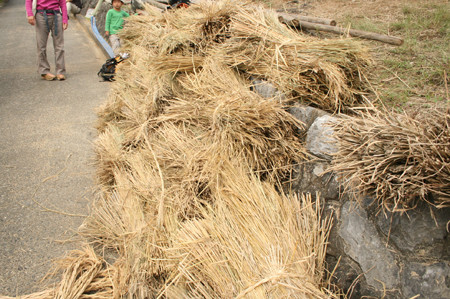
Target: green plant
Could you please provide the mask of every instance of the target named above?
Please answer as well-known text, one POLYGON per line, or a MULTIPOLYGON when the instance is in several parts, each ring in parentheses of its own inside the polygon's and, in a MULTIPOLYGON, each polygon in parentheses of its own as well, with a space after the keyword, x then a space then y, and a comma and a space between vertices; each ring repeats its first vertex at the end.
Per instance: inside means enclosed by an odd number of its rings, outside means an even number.
POLYGON ((380 23, 363 16, 346 15, 341 23, 345 27, 349 27, 352 29, 364 30, 365 31, 380 33, 384 33, 386 32, 388 28, 387 24, 380 23))

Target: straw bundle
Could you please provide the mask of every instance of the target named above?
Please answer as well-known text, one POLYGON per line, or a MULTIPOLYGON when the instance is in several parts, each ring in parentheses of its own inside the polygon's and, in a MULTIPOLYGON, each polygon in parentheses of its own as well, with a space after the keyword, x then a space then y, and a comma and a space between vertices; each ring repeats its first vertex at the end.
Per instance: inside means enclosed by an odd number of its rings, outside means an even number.
POLYGON ((63 272, 61 281, 55 291, 53 298, 89 298, 88 294, 95 293, 95 298, 101 299, 111 298, 113 294, 113 291, 111 287, 111 274, 109 270, 103 270, 103 260, 96 255, 92 248, 87 247, 83 250, 74 250, 68 256, 63 259, 58 261, 58 268, 62 270, 63 272))
POLYGON ((232 38, 222 45, 219 50, 228 64, 255 77, 265 78, 289 96, 308 105, 312 105, 331 112, 344 111, 349 107, 357 106, 364 102, 363 96, 365 89, 361 73, 370 61, 364 48, 354 41, 341 39, 329 40, 320 40, 300 35, 296 32, 287 29, 277 21, 277 16, 260 10, 250 12, 243 10, 231 22, 232 38))
MULTIPOLYGON (((95 253, 92 247, 87 246, 81 250, 73 250, 65 257, 57 261, 55 267, 50 275, 56 275, 56 273, 62 272, 61 279, 54 288, 31 294, 17 297, 23 299, 53 299, 57 298, 72 299, 90 299, 88 298, 105 299, 115 298, 112 286, 112 281, 114 280, 115 270, 113 267, 104 269, 104 260, 95 253)), ((3 299, 10 299, 15 297, 0 296, 3 299)))
MULTIPOLYGON (((114 290, 121 295, 130 294, 139 298, 148 298, 158 291, 160 282, 157 277, 164 276, 164 272, 170 268, 164 260, 164 252, 160 249, 167 247, 167 238, 164 231, 157 225, 158 209, 158 198, 154 197, 150 189, 140 193, 139 185, 135 183, 129 170, 117 169, 114 173, 116 183, 112 191, 103 192, 103 196, 96 201, 92 212, 80 229, 80 234, 95 244, 105 249, 111 249, 119 254, 114 266, 121 275, 114 283, 114 290)), ((154 172, 148 171, 147 179, 151 175, 158 175, 154 172)), ((147 185, 152 186, 147 181, 147 185)))
POLYGON ((321 220, 319 206, 312 203, 310 195, 301 197, 280 195, 271 184, 261 182, 255 174, 245 173, 243 169, 227 164, 213 188, 214 205, 202 206, 200 217, 182 223, 172 242, 172 247, 168 250, 168 254, 179 261, 177 270, 167 284, 162 294, 170 298, 328 298, 334 297, 330 292, 323 289, 326 285, 323 279, 326 242, 330 223, 327 219, 321 220))
MULTIPOLYGON (((203 161, 213 161, 212 158, 225 151, 232 156, 244 156, 253 169, 260 172, 273 172, 274 176, 282 175, 295 163, 304 159, 306 155, 298 135, 297 130, 302 128, 302 124, 284 110, 284 104, 274 99, 265 100, 247 88, 227 69, 216 66, 214 70, 204 68, 196 75, 186 75, 178 81, 179 86, 174 90, 180 97, 165 100, 164 108, 154 117, 147 117, 144 121, 142 113, 146 108, 133 110, 122 107, 123 115, 108 123, 97 143, 100 182, 105 185, 112 185, 113 181, 110 175, 113 166, 119 164, 125 154, 144 150, 153 161, 153 156, 170 161, 157 162, 161 164, 174 163, 179 165, 161 167, 170 171, 183 169, 190 165, 201 168, 215 167, 215 162, 205 166, 203 161), (187 156, 186 147, 193 150, 187 156), (225 75, 226 80, 217 80, 225 75), (189 161, 199 161, 199 163, 193 163, 189 161)), ((116 104, 111 104, 104 111, 116 104)), ((206 168, 205 172, 212 172, 206 168)))
POLYGON ((333 170, 339 173, 347 183, 349 188, 355 188, 363 193, 374 193, 380 205, 389 210, 400 210, 413 208, 418 197, 439 207, 446 206, 450 203, 450 115, 448 111, 434 110, 418 115, 411 115, 382 111, 362 112, 359 117, 344 117, 335 125, 336 137, 340 143, 340 150, 335 157, 333 170))

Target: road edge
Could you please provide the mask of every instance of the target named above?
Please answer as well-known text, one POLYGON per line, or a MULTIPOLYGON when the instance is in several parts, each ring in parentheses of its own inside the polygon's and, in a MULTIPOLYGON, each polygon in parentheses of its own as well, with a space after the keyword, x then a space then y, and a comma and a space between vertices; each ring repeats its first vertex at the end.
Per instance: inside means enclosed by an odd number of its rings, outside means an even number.
POLYGON ((101 51, 105 57, 105 60, 109 58, 110 58, 108 53, 97 38, 95 36, 92 30, 91 25, 89 19, 84 16, 78 15, 73 16, 70 17, 73 18, 80 24, 83 29, 87 34, 91 40, 93 40, 96 45, 101 51))

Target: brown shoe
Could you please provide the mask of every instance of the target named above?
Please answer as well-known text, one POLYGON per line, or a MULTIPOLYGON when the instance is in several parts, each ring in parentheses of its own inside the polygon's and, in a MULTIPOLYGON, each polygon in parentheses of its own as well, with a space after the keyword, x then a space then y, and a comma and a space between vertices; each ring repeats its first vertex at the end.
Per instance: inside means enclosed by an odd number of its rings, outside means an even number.
POLYGON ((66 79, 65 75, 61 74, 59 74, 56 76, 57 80, 62 81, 66 79))
POLYGON ((41 75, 42 79, 49 81, 51 81, 55 80, 56 77, 54 77, 56 76, 50 73, 46 73, 48 74, 43 74, 41 75))

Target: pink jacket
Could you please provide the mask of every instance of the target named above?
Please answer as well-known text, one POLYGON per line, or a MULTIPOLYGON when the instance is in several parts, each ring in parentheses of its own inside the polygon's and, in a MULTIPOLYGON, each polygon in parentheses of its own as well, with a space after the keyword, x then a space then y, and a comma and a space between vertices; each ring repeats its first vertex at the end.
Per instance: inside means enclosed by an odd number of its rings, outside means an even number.
MULTIPOLYGON (((39 10, 43 9, 44 10, 61 10, 63 23, 67 24, 68 22, 66 0, 37 0, 36 9, 39 10)), ((32 0, 26 0, 25 3, 26 10, 27 12, 27 16, 33 16, 32 4, 32 0)))

